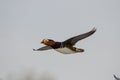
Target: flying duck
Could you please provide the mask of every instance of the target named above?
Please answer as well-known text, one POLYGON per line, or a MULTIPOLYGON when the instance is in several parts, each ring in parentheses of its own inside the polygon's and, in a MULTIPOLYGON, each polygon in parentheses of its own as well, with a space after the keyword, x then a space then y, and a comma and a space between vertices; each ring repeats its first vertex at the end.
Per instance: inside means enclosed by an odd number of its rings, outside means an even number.
POLYGON ((51 39, 43 39, 41 43, 45 45, 47 45, 38 49, 32 49, 35 51, 42 51, 46 50, 53 49, 61 53, 65 54, 69 54, 81 52, 84 52, 84 49, 73 47, 78 41, 90 36, 91 35, 96 32, 96 30, 94 27, 92 30, 86 33, 78 35, 74 37, 68 39, 62 42, 58 42, 51 39))

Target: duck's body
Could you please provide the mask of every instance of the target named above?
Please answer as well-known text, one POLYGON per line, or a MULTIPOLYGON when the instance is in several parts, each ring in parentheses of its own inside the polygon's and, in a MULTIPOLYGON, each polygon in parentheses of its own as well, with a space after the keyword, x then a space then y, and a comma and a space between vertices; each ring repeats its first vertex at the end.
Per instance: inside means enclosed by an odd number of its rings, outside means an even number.
POLYGON ((74 53, 81 52, 85 51, 82 49, 78 49, 72 46, 64 44, 63 42, 56 42, 56 45, 52 46, 51 47, 57 51, 64 54, 69 54, 74 53))
POLYGON ((84 51, 83 49, 78 49, 74 47, 72 49, 68 47, 66 47, 62 48, 54 49, 57 51, 64 54, 69 54, 81 52, 85 52, 84 51))
POLYGON ((81 52, 84 52, 84 49, 79 49, 75 47, 72 46, 76 45, 74 44, 80 40, 85 38, 93 34, 96 30, 95 28, 90 31, 86 33, 73 37, 62 42, 57 42, 53 40, 49 39, 43 39, 43 41, 41 43, 45 44, 46 46, 43 47, 38 49, 32 49, 35 51, 41 51, 50 49, 54 49, 59 52, 65 54, 69 54, 81 52))
POLYGON ((63 47, 65 48, 61 48, 55 49, 55 50, 61 53, 66 54, 76 53, 76 51, 68 48, 69 47, 63 47))

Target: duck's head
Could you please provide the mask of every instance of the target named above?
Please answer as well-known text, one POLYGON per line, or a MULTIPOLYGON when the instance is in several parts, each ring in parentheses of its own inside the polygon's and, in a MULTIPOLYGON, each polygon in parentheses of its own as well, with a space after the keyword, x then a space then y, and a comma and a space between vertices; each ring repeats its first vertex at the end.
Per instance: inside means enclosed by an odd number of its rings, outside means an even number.
POLYGON ((50 39, 43 39, 41 43, 49 46, 53 46, 55 43, 55 41, 50 39))

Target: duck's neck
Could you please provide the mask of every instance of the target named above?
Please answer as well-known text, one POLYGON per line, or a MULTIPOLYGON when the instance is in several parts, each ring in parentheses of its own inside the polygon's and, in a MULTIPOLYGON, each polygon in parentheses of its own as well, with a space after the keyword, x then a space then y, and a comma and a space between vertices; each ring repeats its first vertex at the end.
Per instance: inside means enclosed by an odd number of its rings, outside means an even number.
POLYGON ((55 49, 59 48, 63 48, 64 47, 62 42, 56 42, 55 45, 51 46, 52 47, 55 49))

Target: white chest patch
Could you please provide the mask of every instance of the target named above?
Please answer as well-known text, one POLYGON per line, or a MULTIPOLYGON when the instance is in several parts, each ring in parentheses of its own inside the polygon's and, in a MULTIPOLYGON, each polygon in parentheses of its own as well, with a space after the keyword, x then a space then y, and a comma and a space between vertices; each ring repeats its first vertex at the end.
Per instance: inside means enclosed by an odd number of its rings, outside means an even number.
POLYGON ((57 51, 64 54, 68 54, 75 53, 75 51, 73 51, 70 49, 66 47, 63 48, 55 49, 57 51))

